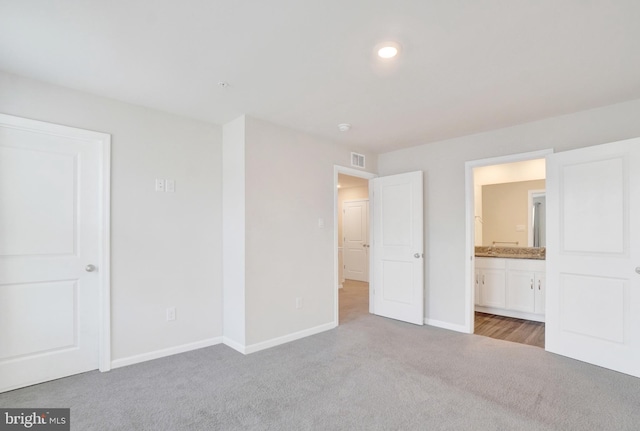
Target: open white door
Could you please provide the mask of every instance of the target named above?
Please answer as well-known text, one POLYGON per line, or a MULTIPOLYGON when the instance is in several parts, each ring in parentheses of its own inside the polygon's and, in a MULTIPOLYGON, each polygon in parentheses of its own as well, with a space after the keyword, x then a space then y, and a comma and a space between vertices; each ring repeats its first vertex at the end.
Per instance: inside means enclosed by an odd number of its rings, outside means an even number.
POLYGON ((373 259, 372 284, 374 295, 374 314, 420 325, 424 324, 424 288, 423 227, 423 177, 421 171, 378 178, 370 180, 370 187, 373 191, 373 238, 372 245, 373 259))
POLYGON ((108 258, 103 253, 107 232, 102 215, 106 175, 103 171, 103 151, 109 140, 109 135, 8 116, 0 114, 0 392, 99 368, 99 353, 102 280, 106 279, 108 258))
POLYGON ((546 350, 621 372, 640 377, 640 169, 640 138, 547 155, 547 285, 546 350))

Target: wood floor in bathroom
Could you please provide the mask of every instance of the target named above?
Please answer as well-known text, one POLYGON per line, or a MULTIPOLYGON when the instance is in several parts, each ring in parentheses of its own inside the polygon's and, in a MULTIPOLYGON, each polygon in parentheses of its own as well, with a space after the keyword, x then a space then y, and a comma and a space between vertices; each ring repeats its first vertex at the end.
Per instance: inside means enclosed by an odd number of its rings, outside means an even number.
MULTIPOLYGON (((544 323, 475 312, 475 334, 544 348, 544 323)), ((343 289, 339 289, 339 320, 341 324, 369 315, 369 284, 364 282, 345 280, 343 289)))
POLYGON ((531 345, 544 348, 545 338, 545 324, 542 322, 537 322, 477 312, 475 314, 475 334, 508 341, 531 345))

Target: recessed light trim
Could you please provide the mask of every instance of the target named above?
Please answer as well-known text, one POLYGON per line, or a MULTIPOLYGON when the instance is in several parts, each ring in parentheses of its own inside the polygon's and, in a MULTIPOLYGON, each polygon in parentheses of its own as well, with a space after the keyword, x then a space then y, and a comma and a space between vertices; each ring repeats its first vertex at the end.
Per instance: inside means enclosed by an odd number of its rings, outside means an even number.
POLYGON ((348 123, 342 123, 337 125, 338 129, 341 132, 346 132, 350 130, 352 126, 348 123))
POLYGON ((396 56, 398 52, 397 48, 396 48, 392 46, 385 46, 387 47, 383 47, 378 50, 378 56, 382 58, 387 59, 392 58, 396 56))
POLYGON ((376 52, 378 57, 384 60, 393 59, 399 54, 400 50, 400 45, 395 42, 385 42, 376 46, 376 52))

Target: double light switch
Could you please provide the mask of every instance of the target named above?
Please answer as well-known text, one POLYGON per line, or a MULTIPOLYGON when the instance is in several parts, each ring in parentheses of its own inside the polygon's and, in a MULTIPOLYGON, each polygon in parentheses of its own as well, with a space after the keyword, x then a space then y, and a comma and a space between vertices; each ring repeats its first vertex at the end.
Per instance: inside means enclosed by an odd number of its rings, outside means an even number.
POLYGON ((155 182, 155 191, 158 192, 175 192, 175 180, 171 179, 156 179, 155 182))

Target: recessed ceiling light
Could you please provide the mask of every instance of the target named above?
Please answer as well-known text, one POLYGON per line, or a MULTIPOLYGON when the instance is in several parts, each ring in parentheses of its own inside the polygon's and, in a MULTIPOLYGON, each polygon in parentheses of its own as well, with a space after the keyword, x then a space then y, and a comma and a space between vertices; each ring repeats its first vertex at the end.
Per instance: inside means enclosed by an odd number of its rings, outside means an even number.
POLYGON ((395 57, 398 53, 398 48, 394 46, 384 46, 380 48, 379 48, 377 52, 379 57, 380 57, 384 59, 389 59, 395 57))
POLYGON ((384 42, 377 46, 376 52, 378 53, 378 57, 385 59, 394 58, 400 51, 400 45, 394 42, 384 42))
POLYGON ((350 125, 352 124, 344 123, 340 123, 342 124, 338 124, 338 130, 342 132, 346 132, 350 130, 352 126, 350 125))

